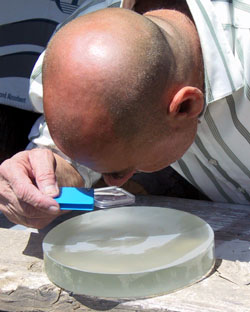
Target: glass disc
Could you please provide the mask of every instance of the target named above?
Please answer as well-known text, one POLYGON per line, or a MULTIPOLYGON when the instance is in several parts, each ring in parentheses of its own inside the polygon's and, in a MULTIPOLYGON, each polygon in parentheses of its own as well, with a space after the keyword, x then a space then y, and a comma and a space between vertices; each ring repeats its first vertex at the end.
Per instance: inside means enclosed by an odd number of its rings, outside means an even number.
POLYGON ((138 206, 128 206, 119 208, 114 208, 87 213, 70 219, 56 226, 46 236, 43 243, 45 270, 50 280, 59 286, 74 293, 104 297, 144 297, 168 293, 192 284, 207 275, 214 265, 214 233, 210 226, 200 218, 189 213, 169 208, 138 206))

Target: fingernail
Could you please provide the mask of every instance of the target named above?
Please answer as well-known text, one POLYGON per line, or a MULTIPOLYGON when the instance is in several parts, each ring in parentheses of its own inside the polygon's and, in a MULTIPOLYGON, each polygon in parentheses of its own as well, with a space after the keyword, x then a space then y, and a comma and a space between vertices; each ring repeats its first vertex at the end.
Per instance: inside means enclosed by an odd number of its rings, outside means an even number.
POLYGON ((50 210, 48 211, 53 213, 55 213, 53 212, 58 213, 60 210, 60 208, 56 206, 50 206, 48 210, 50 210))
POLYGON ((46 186, 44 190, 45 194, 53 196, 57 194, 58 190, 56 186, 54 185, 48 185, 50 186, 46 186))

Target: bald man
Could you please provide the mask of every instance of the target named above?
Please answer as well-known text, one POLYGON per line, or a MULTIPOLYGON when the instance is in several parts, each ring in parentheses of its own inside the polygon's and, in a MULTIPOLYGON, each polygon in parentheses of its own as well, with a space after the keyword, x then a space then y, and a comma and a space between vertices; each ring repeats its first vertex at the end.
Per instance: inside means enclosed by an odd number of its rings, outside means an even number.
MULTIPOLYGON (((108 184, 121 185, 131 177, 136 170, 150 172, 162 169, 181 157, 193 141, 196 132, 197 118, 203 107, 203 83, 202 62, 198 37, 195 35, 194 26, 187 22, 187 31, 194 34, 188 40, 179 38, 175 25, 176 17, 169 15, 173 22, 161 22, 165 12, 160 10, 148 13, 144 17, 129 10, 107 9, 90 14, 74 20, 59 31, 50 42, 45 58, 43 71, 44 101, 44 111, 51 135, 59 149, 71 158, 102 174, 108 184), (165 41, 168 35, 182 43, 177 46, 172 42, 165 41), (187 71, 191 64, 198 70, 187 71), (165 30, 165 32, 155 25, 159 22, 165 30), (166 145, 171 152, 166 156, 166 145), (113 25, 117 25, 114 33, 113 25), (181 53, 185 49, 185 54, 181 53)), ((185 15, 178 13, 178 25, 185 25, 186 19, 185 15)))
MULTIPOLYGON (((62 185, 86 185, 86 180, 77 169, 83 166, 102 174, 109 185, 123 185, 136 171, 151 172, 167 167, 171 164, 191 182, 214 200, 244 203, 248 202, 250 198, 246 190, 249 182, 248 171, 250 158, 239 153, 240 146, 246 146, 249 155, 249 123, 244 119, 249 102, 238 58, 230 49, 231 39, 227 42, 215 11, 216 7, 209 0, 197 1, 184 2, 168 1, 138 1, 133 7, 142 15, 126 9, 105 9, 79 17, 62 27, 51 40, 46 51, 43 66, 43 103, 46 122, 39 131, 43 131, 47 126, 53 141, 52 149, 56 152, 37 149, 18 154, 1 166, 2 187, 5 191, 0 208, 11 221, 42 228, 60 213, 57 204, 52 197, 58 194, 56 179, 62 185), (237 100, 241 107, 241 111, 232 104, 237 100)), ((247 64, 246 49, 250 39, 242 44, 242 56, 247 64)), ((242 40, 243 36, 249 37, 244 24, 237 40, 242 40)), ((242 11, 240 16, 246 20, 249 15, 242 11)), ((224 4, 225 9, 232 9, 231 4, 224 4)), ((124 1, 123 5, 128 6, 132 2, 124 1)), ((228 23, 228 14, 222 21, 228 23)))

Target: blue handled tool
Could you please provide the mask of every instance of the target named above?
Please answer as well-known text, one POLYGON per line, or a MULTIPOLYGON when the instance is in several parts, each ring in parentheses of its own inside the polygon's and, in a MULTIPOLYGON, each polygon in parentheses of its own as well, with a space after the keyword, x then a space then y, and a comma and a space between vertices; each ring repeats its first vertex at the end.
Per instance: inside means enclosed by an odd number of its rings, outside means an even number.
POLYGON ((116 207, 133 204, 135 201, 135 196, 126 191, 121 188, 114 186, 108 187, 93 189, 82 188, 68 187, 61 187, 59 196, 54 199, 60 204, 60 210, 75 210, 92 211, 94 208, 94 206, 105 209, 106 208, 116 207))
POLYGON ((71 187, 61 187, 59 196, 54 199, 60 204, 60 209, 63 210, 77 210, 90 211, 94 209, 94 189, 79 188, 71 187))

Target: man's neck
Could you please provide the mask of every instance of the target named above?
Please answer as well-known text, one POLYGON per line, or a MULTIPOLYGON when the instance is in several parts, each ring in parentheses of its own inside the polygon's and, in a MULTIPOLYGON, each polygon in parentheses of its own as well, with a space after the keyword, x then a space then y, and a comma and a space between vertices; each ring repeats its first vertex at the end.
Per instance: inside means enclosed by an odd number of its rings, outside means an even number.
POLYGON ((179 82, 187 83, 196 87, 203 91, 204 89, 204 76, 202 52, 201 53, 200 40, 194 22, 186 14, 174 9, 162 9, 149 11, 143 15, 150 19, 162 29, 165 34, 167 40, 171 47, 176 58, 177 69, 176 72, 176 77, 179 82), (189 36, 185 36, 188 32, 189 36))
POLYGON ((134 6, 133 10, 137 12, 138 13, 143 14, 149 11, 163 9, 172 9, 180 12, 192 19, 192 16, 185 0, 137 0, 134 6))

